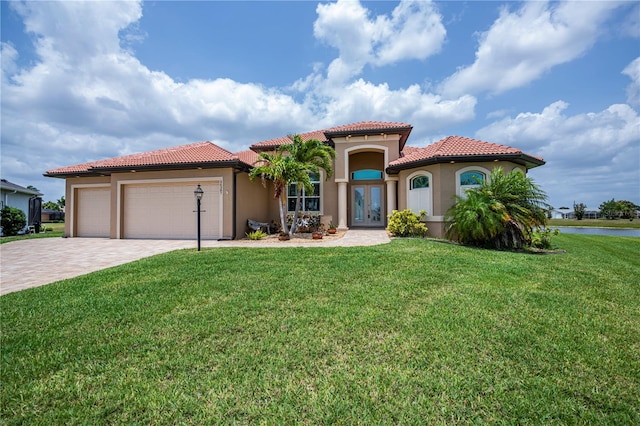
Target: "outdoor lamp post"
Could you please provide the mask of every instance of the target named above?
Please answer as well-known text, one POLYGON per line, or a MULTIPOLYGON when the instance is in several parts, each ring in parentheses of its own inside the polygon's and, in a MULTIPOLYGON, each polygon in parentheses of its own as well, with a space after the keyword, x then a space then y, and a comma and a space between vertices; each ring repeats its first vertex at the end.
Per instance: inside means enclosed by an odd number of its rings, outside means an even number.
POLYGON ((197 203, 197 233, 198 251, 202 250, 201 249, 201 200, 203 196, 204 192, 199 183, 194 191, 194 195, 196 199, 197 203))

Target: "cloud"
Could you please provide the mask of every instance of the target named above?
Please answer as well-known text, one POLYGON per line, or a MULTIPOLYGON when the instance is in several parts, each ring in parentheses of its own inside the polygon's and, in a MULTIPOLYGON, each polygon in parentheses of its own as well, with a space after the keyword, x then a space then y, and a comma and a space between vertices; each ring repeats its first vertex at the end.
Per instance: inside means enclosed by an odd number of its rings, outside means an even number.
POLYGON ((404 0, 393 10, 391 16, 381 15, 374 19, 370 18, 369 11, 357 1, 347 0, 339 0, 335 3, 319 4, 317 8, 318 17, 314 25, 314 34, 316 38, 338 49, 339 55, 328 67, 327 77, 329 81, 342 82, 360 74, 365 65, 383 66, 405 60, 414 59, 423 60, 439 52, 446 37, 446 31, 442 22, 442 17, 431 2, 425 1, 404 0))
MULTIPOLYGON (((142 2, 74 2, 19 2, 10 5, 21 18, 35 48, 35 57, 25 69, 17 66, 18 51, 11 43, 2 42, 2 170, 5 177, 12 177, 17 183, 34 184, 53 198, 64 194, 64 184, 61 180, 33 178, 46 170, 62 166, 201 140, 210 140, 231 151, 238 151, 257 141, 293 132, 327 127, 352 121, 377 119, 427 122, 421 129, 438 129, 473 118, 476 99, 470 95, 448 100, 423 91, 416 85, 392 91, 386 84, 376 85, 363 80, 336 82, 322 76, 323 66, 316 65, 313 74, 285 89, 265 87, 257 83, 241 83, 228 79, 178 81, 161 71, 152 71, 137 59, 130 44, 146 37, 138 25, 142 16, 142 2), (37 171, 29 164, 37 164, 37 171)), ((427 2, 403 2, 388 16, 368 19, 369 12, 356 2, 338 2, 339 9, 331 9, 332 5, 319 6, 319 22, 328 22, 322 37, 339 46, 339 55, 328 74, 344 74, 348 80, 365 64, 380 66, 404 59, 424 59, 440 49, 445 32, 434 6, 427 2)))
POLYGON ((636 106, 640 106, 640 57, 638 57, 627 66, 622 72, 624 74, 630 77, 632 81, 627 88, 627 102, 632 105, 636 106))
POLYGON ((585 202, 591 207, 597 207, 601 202, 611 198, 638 199, 637 187, 640 182, 640 115, 627 104, 614 104, 599 112, 584 113, 571 116, 564 113, 569 106, 566 102, 558 101, 551 104, 538 113, 527 112, 518 114, 515 118, 507 117, 477 131, 476 138, 517 147, 530 154, 542 156, 547 161, 547 165, 533 170, 533 175, 540 178, 543 188, 556 194, 556 203, 570 203, 575 196, 579 202, 585 202), (584 188, 583 192, 576 193, 574 188, 584 188))
POLYGON ((499 18, 495 21, 489 30, 481 34, 475 61, 472 65, 461 68, 443 82, 441 86, 442 93, 448 96, 455 96, 466 93, 478 93, 482 92, 501 93, 527 84, 535 80, 555 66, 574 60, 584 54, 596 41, 603 31, 603 26, 613 10, 622 4, 617 2, 562 2, 558 4, 539 1, 527 2, 514 12, 509 11, 506 7, 501 10, 499 18))

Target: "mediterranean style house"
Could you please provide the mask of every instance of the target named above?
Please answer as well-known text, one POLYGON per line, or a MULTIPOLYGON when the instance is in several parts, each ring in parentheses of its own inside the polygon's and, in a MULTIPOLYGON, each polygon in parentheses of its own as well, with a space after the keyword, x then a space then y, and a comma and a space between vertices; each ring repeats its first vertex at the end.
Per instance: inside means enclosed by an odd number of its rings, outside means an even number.
MULTIPOLYGON (((232 153, 210 142, 201 142, 48 170, 44 176, 65 178, 67 207, 65 233, 69 237, 192 239, 196 232, 196 220, 194 190, 198 184, 204 191, 201 206, 201 231, 203 239, 237 239, 245 237, 248 219, 264 222, 279 221, 278 204, 274 198, 272 185, 263 186, 262 182, 249 180, 249 174, 261 151, 272 151, 291 140, 286 136, 254 143, 247 151, 232 153)), ((445 213, 455 202, 455 195, 463 196, 466 190, 489 178, 492 168, 501 167, 507 172, 517 169, 524 173, 545 163, 542 158, 524 153, 519 149, 452 135, 423 148, 406 145, 413 127, 408 123, 370 121, 350 124, 300 134, 303 140, 317 139, 335 148, 334 174, 327 180, 324 175, 313 176, 315 191, 311 194, 303 194, 303 210, 320 214, 324 223, 332 222, 342 229, 357 227, 385 228, 388 214, 395 210, 409 208, 417 212, 424 209, 430 236, 443 237, 445 228, 445 213)), ((289 210, 295 207, 295 188, 290 188, 289 210)))

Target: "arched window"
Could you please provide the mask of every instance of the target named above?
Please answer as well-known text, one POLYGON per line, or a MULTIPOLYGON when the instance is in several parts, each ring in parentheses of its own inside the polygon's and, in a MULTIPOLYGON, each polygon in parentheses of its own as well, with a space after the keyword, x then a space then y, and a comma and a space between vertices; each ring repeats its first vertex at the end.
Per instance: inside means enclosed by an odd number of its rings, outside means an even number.
POLYGON ((481 167, 476 167, 472 166, 461 169, 456 172, 456 194, 464 198, 467 190, 479 187, 484 181, 488 179, 489 171, 481 167))
POLYGON ((417 214, 419 214, 420 210, 425 210, 428 216, 433 215, 432 206, 432 178, 431 173, 424 171, 417 171, 407 177, 407 207, 417 214))

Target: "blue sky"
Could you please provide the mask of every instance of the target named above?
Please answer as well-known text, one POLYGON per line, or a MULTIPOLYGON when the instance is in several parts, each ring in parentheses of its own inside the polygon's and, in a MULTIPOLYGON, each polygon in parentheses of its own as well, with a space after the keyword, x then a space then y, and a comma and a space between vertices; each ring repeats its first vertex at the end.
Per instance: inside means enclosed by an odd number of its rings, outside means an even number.
POLYGON ((354 0, 331 2, 296 1, 94 2, 1 2, 2 80, 1 177, 23 186, 34 185, 44 193, 44 200, 55 200, 64 194, 64 181, 41 176, 47 169, 208 139, 235 153, 260 140, 365 120, 409 122, 414 128, 408 144, 421 147, 452 134, 509 145, 543 157, 548 163, 530 174, 547 193, 555 208, 581 201, 594 209, 610 198, 640 201, 640 3, 605 1, 556 2, 448 1, 359 2, 354 0))

